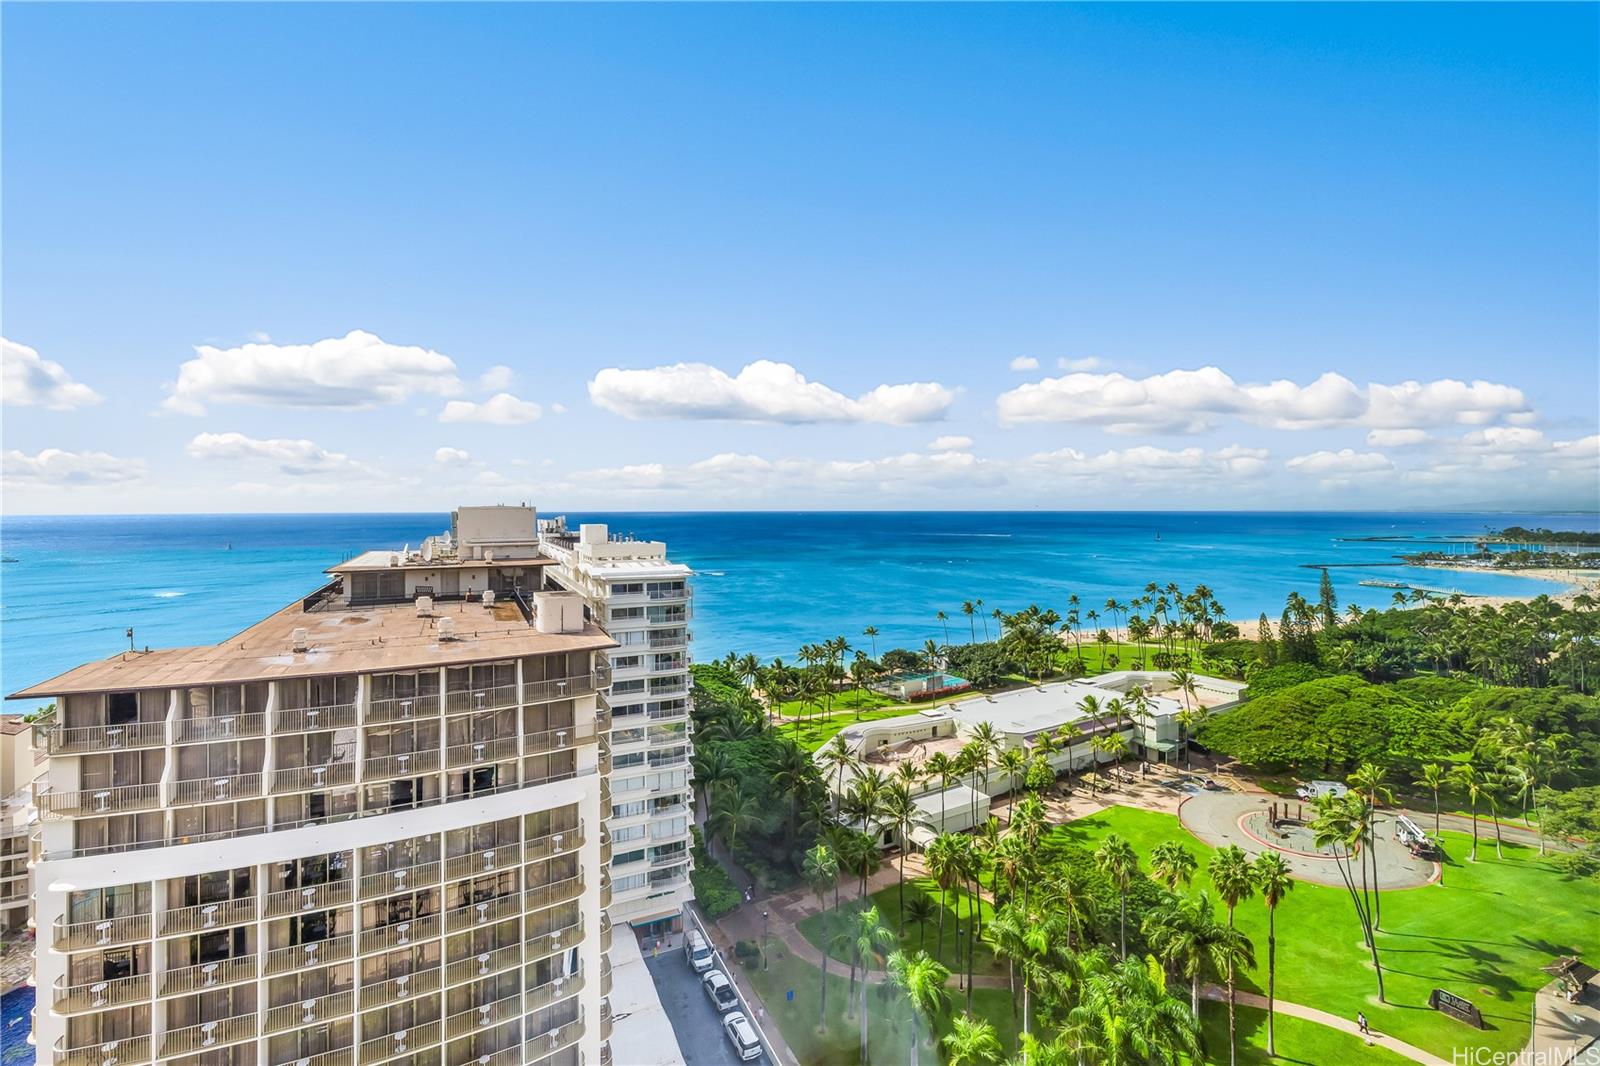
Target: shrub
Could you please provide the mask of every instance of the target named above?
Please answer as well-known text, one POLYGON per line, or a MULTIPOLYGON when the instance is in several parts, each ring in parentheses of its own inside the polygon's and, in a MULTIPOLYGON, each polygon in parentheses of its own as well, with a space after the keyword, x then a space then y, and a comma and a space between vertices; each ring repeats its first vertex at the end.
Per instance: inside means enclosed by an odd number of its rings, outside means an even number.
POLYGON ((698 827, 691 827, 693 868, 690 878, 698 905, 707 916, 714 920, 735 910, 742 903, 742 895, 726 871, 706 850, 698 827))
POLYGON ((928 702, 971 690, 972 686, 968 684, 947 686, 908 695, 908 702, 928 702))

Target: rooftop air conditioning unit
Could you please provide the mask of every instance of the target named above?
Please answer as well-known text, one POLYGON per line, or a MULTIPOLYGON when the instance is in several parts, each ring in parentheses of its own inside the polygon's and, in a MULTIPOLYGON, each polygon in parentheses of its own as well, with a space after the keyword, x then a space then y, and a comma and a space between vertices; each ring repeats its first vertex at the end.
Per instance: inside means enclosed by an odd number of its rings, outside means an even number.
POLYGON ((400 564, 400 556, 396 553, 390 553, 388 564, 391 567, 398 567, 400 564))
POLYGON ((449 617, 439 618, 438 625, 438 639, 442 642, 455 640, 456 636, 454 619, 449 617))
POLYGON ((431 596, 427 595, 419 595, 416 599, 415 603, 417 616, 424 618, 433 616, 433 600, 431 596))
POLYGON ((485 607, 492 607, 495 601, 496 595, 492 589, 486 589, 482 594, 482 602, 485 607))
POLYGON ((304 627, 298 627, 292 630, 291 641, 292 650, 297 653, 303 653, 309 650, 309 630, 304 627))

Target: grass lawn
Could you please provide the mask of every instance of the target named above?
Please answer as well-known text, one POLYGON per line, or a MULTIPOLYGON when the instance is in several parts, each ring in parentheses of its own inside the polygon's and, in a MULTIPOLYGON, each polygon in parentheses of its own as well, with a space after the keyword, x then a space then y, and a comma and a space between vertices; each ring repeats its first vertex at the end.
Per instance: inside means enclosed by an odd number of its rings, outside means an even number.
POLYGON ((881 704, 873 708, 861 710, 858 720, 856 710, 835 708, 830 720, 824 722, 819 715, 809 720, 788 719, 777 726, 780 734, 792 740, 804 751, 813 752, 820 748, 837 733, 859 721, 863 722, 912 714, 918 707, 930 705, 881 704))
MULTIPOLYGON (((762 971, 759 959, 753 959, 744 972, 762 998, 767 1014, 764 1025, 775 1020, 784 1038, 804 1066, 848 1066, 859 1063, 859 1017, 844 1018, 849 988, 848 971, 829 968, 827 1001, 829 1021, 825 1034, 818 1031, 821 977, 819 969, 790 955, 780 941, 775 941, 768 958, 770 970, 762 971)), ((881 1064, 909 1063, 911 1035, 909 1008, 901 996, 879 986, 882 975, 876 975, 869 994, 869 1043, 871 1061, 881 1064)), ((974 1013, 993 1022, 1008 1053, 1015 1050, 1018 1023, 1012 1019, 1012 1000, 1004 989, 978 989, 974 993, 974 1013)), ((937 1023, 938 1035, 949 1031, 953 1015, 965 1008, 964 994, 951 988, 951 1009, 937 1023)), ((921 1062, 934 1066, 941 1061, 924 1027, 921 1062)))
MULTIPOLYGON (((898 886, 893 885, 868 896, 872 903, 878 907, 885 923, 900 934, 902 945, 912 951, 920 947, 953 971, 956 967, 957 926, 966 927, 972 912, 972 899, 964 893, 958 905, 953 893, 946 895, 943 952, 937 952, 938 920, 929 923, 925 930, 905 926, 901 917, 898 886)), ((799 930, 812 945, 823 950, 825 937, 845 930, 849 926, 835 916, 840 913, 852 916, 862 908, 858 900, 849 900, 842 903, 839 912, 830 911, 811 915, 801 920, 799 930), (824 932, 824 921, 830 918, 828 929, 824 932)), ((978 974, 1005 974, 1005 964, 996 958, 988 946, 979 941, 976 953, 974 972, 978 974)), ((904 889, 908 903, 919 894, 925 894, 937 907, 940 895, 937 883, 929 878, 908 878, 904 889)), ((985 899, 981 904, 981 918, 987 923, 993 916, 992 906, 985 899)), ((830 954, 848 966, 850 954, 840 948, 830 954)))
MULTIPOLYGON (((1478 863, 1468 862, 1469 836, 1445 831, 1444 844, 1450 858, 1443 885, 1384 892, 1380 944, 1388 1004, 1376 1003, 1376 984, 1347 893, 1341 888, 1299 882, 1278 910, 1278 997, 1351 1018, 1364 1009, 1375 1028, 1450 1060, 1454 1048, 1481 1046, 1503 1051, 1521 1050, 1530 1034, 1532 994, 1548 980, 1538 969, 1559 954, 1600 955, 1600 896, 1585 882, 1567 880, 1532 848, 1506 844, 1504 861, 1495 858, 1492 838, 1480 841, 1478 863), (1480 1008, 1488 1028, 1477 1033, 1427 1007, 1428 991, 1436 987, 1467 997, 1480 1008)), ((1201 860, 1195 887, 1212 888, 1203 871, 1212 851, 1182 828, 1174 816, 1119 807, 1056 828, 1050 837, 1092 847, 1113 830, 1130 841, 1146 865, 1151 848, 1162 839, 1178 839, 1201 860)), ((1253 941, 1264 966, 1267 918, 1258 899, 1241 906, 1237 924, 1253 941)), ((1242 984, 1259 988, 1266 980, 1260 968, 1242 984)))
MULTIPOLYGON (((1369 1045, 1357 1037, 1310 1021, 1278 1014, 1275 1027, 1277 1057, 1266 1055, 1266 1011, 1241 1006, 1237 1011, 1236 1027, 1239 1063, 1244 1066, 1273 1063, 1289 1063, 1317 1066, 1338 1063, 1359 1063, 1374 1066, 1397 1066, 1410 1060, 1377 1044, 1369 1045)), ((1223 1064, 1228 1062, 1228 1023, 1225 1003, 1202 1002, 1203 1047, 1206 1063, 1223 1064)))

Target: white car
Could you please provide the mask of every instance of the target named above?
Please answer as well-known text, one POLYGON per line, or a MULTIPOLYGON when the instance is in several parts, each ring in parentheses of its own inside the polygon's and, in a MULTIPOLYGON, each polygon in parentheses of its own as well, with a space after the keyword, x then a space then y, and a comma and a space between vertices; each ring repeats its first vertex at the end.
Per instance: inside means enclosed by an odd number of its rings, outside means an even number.
POLYGON ((762 1046, 745 1014, 738 1011, 732 1011, 723 1017, 723 1028, 738 1057, 742 1060, 750 1060, 760 1058, 763 1053, 762 1046))
POLYGON ((1348 787, 1344 784, 1339 782, 1323 780, 1317 780, 1299 786, 1296 790, 1296 796, 1300 799, 1306 801, 1314 801, 1321 795, 1328 794, 1336 797, 1343 797, 1348 791, 1348 787))
POLYGON ((729 978, 720 970, 712 969, 701 978, 702 985, 708 997, 719 1012, 725 1013, 739 1007, 739 1001, 737 993, 729 978))

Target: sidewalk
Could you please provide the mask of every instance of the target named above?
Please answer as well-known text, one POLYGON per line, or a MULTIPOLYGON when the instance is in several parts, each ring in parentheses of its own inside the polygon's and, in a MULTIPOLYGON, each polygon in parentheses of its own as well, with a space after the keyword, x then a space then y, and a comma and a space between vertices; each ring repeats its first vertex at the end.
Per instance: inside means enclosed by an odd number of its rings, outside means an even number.
MULTIPOLYGON (((1375 1031, 1362 1035, 1355 1021, 1307 1006, 1278 999, 1275 1003, 1276 1013, 1299 1018, 1329 1027, 1363 1039, 1374 1046, 1382 1047, 1426 1066, 1453 1066, 1450 1062, 1421 1049, 1375 1031)), ((1240 991, 1235 994, 1237 1004, 1266 1010, 1267 1006, 1266 996, 1240 991)), ((1201 997, 1214 1001, 1227 1002, 1226 988, 1213 985, 1202 985, 1201 997)))

